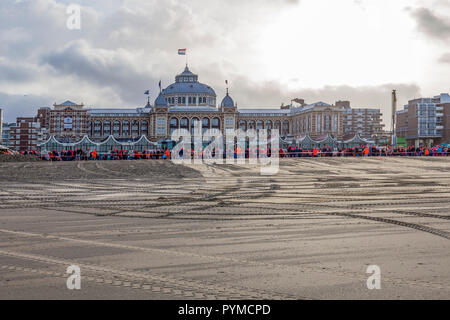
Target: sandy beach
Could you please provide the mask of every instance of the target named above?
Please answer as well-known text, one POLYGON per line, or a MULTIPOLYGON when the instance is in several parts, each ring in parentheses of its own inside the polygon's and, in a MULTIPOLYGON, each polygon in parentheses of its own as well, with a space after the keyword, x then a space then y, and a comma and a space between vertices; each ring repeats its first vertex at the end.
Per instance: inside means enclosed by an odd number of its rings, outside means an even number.
POLYGON ((145 160, 137 161, 42 162, 0 163, 0 299, 450 299, 450 162, 447 158, 422 158, 359 158, 281 159, 279 174, 272 176, 261 176, 258 167, 253 165, 176 165, 168 161, 145 160), (68 290, 66 268, 75 264, 81 268, 81 290, 68 290), (368 290, 366 283, 368 265, 378 265, 381 271, 381 289, 368 290))

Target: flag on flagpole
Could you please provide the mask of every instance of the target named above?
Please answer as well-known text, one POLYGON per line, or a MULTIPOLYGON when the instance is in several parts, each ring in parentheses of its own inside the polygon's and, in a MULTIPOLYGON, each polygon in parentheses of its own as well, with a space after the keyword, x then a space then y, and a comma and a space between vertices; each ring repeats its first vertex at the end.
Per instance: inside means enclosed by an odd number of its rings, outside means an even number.
POLYGON ((178 55, 186 55, 186 48, 184 49, 178 49, 178 55))
POLYGON ((147 92, 146 90, 144 94, 149 95, 150 93, 148 89, 147 92))
POLYGON ((161 79, 159 82, 159 86, 160 92, 162 88, 161 87, 161 79))

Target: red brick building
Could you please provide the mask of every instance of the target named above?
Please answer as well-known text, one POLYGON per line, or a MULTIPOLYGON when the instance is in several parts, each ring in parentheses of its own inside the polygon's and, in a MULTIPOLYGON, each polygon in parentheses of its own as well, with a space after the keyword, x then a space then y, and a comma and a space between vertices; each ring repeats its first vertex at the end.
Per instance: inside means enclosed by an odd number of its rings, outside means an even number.
POLYGON ((37 145, 45 141, 47 134, 46 129, 41 127, 41 125, 37 117, 19 117, 16 122, 16 126, 11 127, 9 135, 10 138, 9 145, 13 150, 20 151, 31 151, 37 149, 37 145))

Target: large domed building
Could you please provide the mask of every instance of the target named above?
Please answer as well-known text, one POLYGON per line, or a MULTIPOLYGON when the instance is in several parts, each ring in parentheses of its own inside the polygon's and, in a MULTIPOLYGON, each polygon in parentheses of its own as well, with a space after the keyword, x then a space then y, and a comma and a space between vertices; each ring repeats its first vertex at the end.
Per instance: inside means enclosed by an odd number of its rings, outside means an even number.
POLYGON ((341 139, 343 131, 342 124, 343 109, 339 107, 320 102, 308 105, 304 103, 296 107, 292 105, 282 107, 278 109, 238 109, 237 105, 229 93, 230 89, 226 88, 226 94, 218 106, 216 93, 212 87, 198 81, 198 75, 194 74, 186 65, 184 71, 175 77, 175 82, 163 89, 155 101, 150 113, 151 123, 155 126, 148 131, 153 132, 152 141, 169 138, 174 130, 181 128, 192 132, 196 122, 201 121, 203 130, 208 128, 219 129, 224 133, 226 129, 240 129, 244 130, 253 129, 257 130, 261 129, 278 130, 281 136, 294 135, 298 136, 325 137, 329 135, 341 139))
POLYGON ((210 129, 217 129, 224 133, 228 129, 257 130, 261 129, 278 130, 281 136, 295 136, 299 137, 308 135, 313 138, 321 138, 329 135, 340 140, 343 135, 343 108, 325 103, 305 104, 303 100, 295 99, 303 103, 296 106, 292 104, 273 109, 260 108, 256 109, 240 109, 226 87, 226 96, 218 100, 216 93, 212 87, 199 81, 198 75, 190 71, 187 64, 183 71, 175 77, 175 82, 162 89, 152 105, 149 100, 145 107, 132 109, 116 108, 89 109, 74 103, 55 104, 53 110, 46 110, 51 124, 48 129, 48 135, 64 141, 77 141, 82 137, 86 136, 94 142, 100 142, 112 139, 119 141, 135 141, 143 137, 153 142, 159 142, 170 138, 173 131, 180 128, 193 132, 196 123, 201 122, 203 130, 210 129))

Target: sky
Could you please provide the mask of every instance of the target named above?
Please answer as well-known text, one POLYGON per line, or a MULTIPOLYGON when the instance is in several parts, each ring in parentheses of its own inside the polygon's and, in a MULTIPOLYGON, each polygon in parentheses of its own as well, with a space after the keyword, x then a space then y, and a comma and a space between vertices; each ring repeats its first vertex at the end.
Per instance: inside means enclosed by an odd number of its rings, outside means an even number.
POLYGON ((199 75, 199 81, 214 87, 219 103, 225 92, 225 79, 229 82, 231 95, 240 108, 278 108, 296 98, 303 98, 309 103, 323 101, 331 104, 338 100, 350 100, 353 107, 382 108, 385 122, 389 128, 391 90, 398 89, 400 109, 410 99, 433 96, 450 91, 450 0, 188 0, 1 0, 0 5, 0 105, 8 122, 14 122, 17 116, 33 116, 38 108, 69 100, 98 108, 131 108, 144 106, 147 98, 143 93, 149 88, 152 100, 156 99, 160 79, 164 88, 174 82, 174 77, 184 69, 185 57, 177 55, 177 48, 187 48, 190 70, 199 75), (67 29, 67 6, 75 3, 81 7, 81 30, 67 29))

